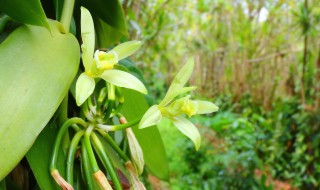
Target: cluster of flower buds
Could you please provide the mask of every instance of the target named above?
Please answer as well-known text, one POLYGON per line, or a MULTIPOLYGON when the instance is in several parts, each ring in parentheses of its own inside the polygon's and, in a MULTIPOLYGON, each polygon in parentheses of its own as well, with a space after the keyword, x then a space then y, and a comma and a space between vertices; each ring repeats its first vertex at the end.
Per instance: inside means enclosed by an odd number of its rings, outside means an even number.
POLYGON ((137 190, 145 189, 139 178, 144 169, 144 162, 142 150, 131 128, 132 126, 137 125, 140 119, 127 122, 126 118, 120 113, 124 100, 119 88, 107 82, 107 86, 100 89, 99 93, 94 93, 85 101, 81 107, 82 118, 72 118, 67 120, 61 127, 57 136, 53 151, 50 169, 51 174, 58 184, 64 189, 73 189, 73 164, 77 158, 83 167, 83 171, 88 189, 95 189, 94 185, 98 184, 101 189, 111 190, 114 189, 118 190, 125 189, 126 181, 129 181, 132 187, 137 190), (62 178, 57 168, 57 161, 59 150, 63 138, 67 133, 74 134, 68 149, 66 164, 66 179, 62 178), (114 139, 110 133, 116 131, 122 133, 126 138, 125 142, 129 145, 130 157, 122 150, 120 144, 116 143, 114 139), (115 156, 127 171, 123 173, 115 167, 115 160, 110 159, 115 156), (106 144, 111 147, 116 154, 107 150, 105 146, 106 144), (113 124, 112 118, 118 118, 119 124, 113 124), (110 177, 112 183, 109 183, 107 176, 103 171, 106 171, 110 177), (100 169, 98 162, 103 164, 104 169, 100 169), (80 152, 77 157, 77 152, 80 152), (98 154, 98 160, 96 157, 98 154))

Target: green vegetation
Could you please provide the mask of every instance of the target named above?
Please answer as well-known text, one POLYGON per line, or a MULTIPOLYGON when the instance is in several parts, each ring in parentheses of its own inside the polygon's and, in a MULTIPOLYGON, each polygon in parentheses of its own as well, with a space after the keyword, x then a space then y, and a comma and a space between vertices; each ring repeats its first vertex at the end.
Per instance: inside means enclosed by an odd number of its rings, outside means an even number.
POLYGON ((172 133, 172 129, 168 127, 161 131, 164 136, 165 141, 169 150, 168 154, 173 157, 170 161, 171 170, 173 170, 172 179, 173 186, 182 189, 189 186, 200 187, 204 189, 274 189, 276 184, 275 180, 282 181, 300 189, 317 189, 319 186, 319 172, 318 167, 320 138, 319 133, 319 126, 320 122, 317 114, 308 114, 299 108, 299 103, 295 100, 290 101, 276 102, 274 111, 257 111, 250 108, 254 108, 261 109, 254 105, 245 103, 251 101, 247 99, 246 102, 241 102, 245 107, 242 108, 243 112, 236 113, 231 110, 220 113, 209 119, 202 117, 195 118, 194 121, 200 128, 201 133, 204 138, 201 149, 196 153, 191 151, 191 144, 187 141, 176 138, 174 142, 166 140, 173 138, 176 134, 172 133))
POLYGON ((320 3, 316 0, 157 0, 45 0, 0 0, 0 112, 0 190, 62 189, 71 190, 101 189, 108 190, 158 190, 273 190, 320 189, 320 3))
POLYGON ((156 79, 147 81, 154 95, 161 99, 176 69, 181 67, 188 57, 196 57, 195 71, 189 85, 196 85, 201 92, 200 97, 210 97, 220 107, 219 112, 208 117, 196 117, 192 120, 199 128, 202 138, 201 148, 195 153, 192 149, 192 143, 178 134, 177 130, 170 126, 170 122, 161 122, 159 127, 167 150, 171 172, 171 189, 285 189, 293 188, 304 189, 316 189, 320 188, 319 177, 319 156, 320 130, 319 125, 320 87, 320 13, 319 2, 312 0, 280 1, 222 1, 218 0, 180 1, 161 0, 160 1, 125 1, 127 18, 131 24, 129 28, 132 37, 143 40, 143 51, 138 52, 135 57, 145 76, 156 79))

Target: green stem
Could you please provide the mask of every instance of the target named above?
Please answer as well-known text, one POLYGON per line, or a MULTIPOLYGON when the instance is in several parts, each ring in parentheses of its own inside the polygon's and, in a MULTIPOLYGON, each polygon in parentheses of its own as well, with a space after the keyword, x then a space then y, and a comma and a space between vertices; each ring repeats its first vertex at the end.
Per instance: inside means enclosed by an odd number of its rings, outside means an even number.
POLYGON ((107 87, 105 87, 101 89, 99 95, 97 102, 97 108, 99 111, 101 115, 104 110, 102 109, 101 108, 101 107, 107 96, 107 87))
POLYGON ((119 103, 117 106, 117 108, 113 111, 112 112, 111 117, 112 117, 118 114, 121 110, 123 106, 123 103, 119 103))
POLYGON ((69 127, 73 124, 79 124, 85 127, 86 127, 87 124, 86 123, 83 119, 75 117, 66 121, 61 128, 60 128, 57 136, 55 142, 52 154, 52 157, 50 165, 50 171, 55 170, 57 168, 56 165, 57 160, 60 146, 61 142, 61 140, 63 136, 69 127))
POLYGON ((59 125, 62 125, 68 118, 68 93, 64 98, 59 107, 59 112, 60 110, 59 117, 59 125))
POLYGON ((124 124, 114 125, 108 125, 98 124, 97 126, 101 129, 105 130, 106 131, 116 131, 131 127, 139 123, 141 119, 142 118, 138 118, 136 119, 124 124))
MULTIPOLYGON (((58 121, 59 119, 59 126, 61 126, 68 118, 68 95, 67 93, 63 100, 61 104, 60 103, 60 107, 59 112, 60 110, 58 121)), ((69 133, 70 132, 66 131, 63 137, 62 142, 62 148, 64 152, 65 153, 66 153, 68 149, 70 144, 69 133)))
POLYGON ((93 133, 92 132, 91 137, 93 141, 93 145, 96 151, 101 158, 112 180, 116 190, 122 190, 122 186, 116 173, 114 168, 105 151, 102 144, 99 139, 95 133, 93 133))
POLYGON ((71 21, 73 13, 74 6, 75 0, 64 0, 63 8, 61 16, 61 20, 60 20, 62 24, 63 25, 66 32, 68 33, 69 31, 71 21))
POLYGON ((88 107, 91 113, 93 113, 93 115, 96 115, 96 109, 92 101, 92 97, 89 97, 87 100, 88 107))
POLYGON ((123 160, 125 162, 129 161, 130 160, 127 156, 121 149, 117 144, 110 136, 109 134, 102 130, 98 130, 99 133, 106 139, 109 144, 117 153, 123 160))
POLYGON ((103 123, 105 123, 110 119, 110 115, 111 115, 114 104, 115 103, 114 100, 109 100, 108 102, 108 106, 106 111, 105 112, 103 120, 104 120, 103 123))
POLYGON ((77 132, 73 138, 70 145, 67 158, 66 169, 66 180, 69 184, 73 186, 73 171, 74 159, 77 148, 80 140, 83 135, 84 135, 85 131, 84 130, 80 130, 82 131, 77 132))
POLYGON ((83 169, 85 176, 85 181, 87 185, 88 190, 92 190, 93 188, 93 184, 92 169, 90 163, 90 162, 86 148, 84 141, 85 140, 81 140, 81 161, 83 168, 83 169))
POLYGON ((109 100, 115 101, 115 86, 113 84, 107 83, 108 97, 109 100))
POLYGON ((100 170, 99 168, 96 160, 94 154, 91 144, 90 140, 90 136, 92 132, 93 128, 93 126, 89 126, 85 133, 84 137, 84 141, 88 156, 94 173, 98 172, 100 170))

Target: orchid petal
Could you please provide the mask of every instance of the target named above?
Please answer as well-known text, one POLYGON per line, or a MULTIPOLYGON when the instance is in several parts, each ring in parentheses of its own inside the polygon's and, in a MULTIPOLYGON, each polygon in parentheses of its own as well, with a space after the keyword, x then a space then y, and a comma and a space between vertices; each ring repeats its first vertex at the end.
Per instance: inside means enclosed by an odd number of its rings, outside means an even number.
POLYGON ((118 57, 119 60, 123 59, 131 55, 137 51, 140 47, 141 46, 141 42, 139 41, 128 41, 130 42, 125 42, 121 44, 120 44, 111 50, 110 52, 113 51, 117 53, 118 57))
POLYGON ((195 126, 195 125, 185 118, 181 116, 178 117, 170 118, 171 120, 178 129, 185 135, 192 140, 195 146, 196 150, 198 150, 200 146, 201 142, 201 138, 198 130, 195 126))
POLYGON ((164 105, 168 103, 179 94, 177 91, 179 92, 187 82, 189 79, 193 71, 194 65, 194 61, 191 57, 187 62, 181 69, 177 74, 171 84, 164 99, 164 103, 161 103, 161 105, 164 105))
POLYGON ((139 129, 145 128, 151 126, 158 124, 162 118, 162 116, 161 112, 158 107, 158 105, 154 105, 150 107, 143 116, 139 124, 139 129))
POLYGON ((219 110, 219 109, 220 108, 213 103, 208 101, 204 101, 196 100, 192 102, 194 102, 195 103, 196 107, 196 114, 203 114, 215 112, 219 110))
POLYGON ((102 73, 101 78, 110 83, 117 86, 131 89, 135 90, 144 94, 147 94, 147 90, 141 81, 134 76, 126 72, 118 70, 113 69, 111 70, 107 70, 102 73))
POLYGON ((81 8, 81 35, 83 43, 81 46, 82 52, 82 58, 85 69, 85 71, 89 71, 90 70, 92 66, 93 58, 95 43, 95 36, 94 25, 92 17, 90 13, 86 8, 82 7, 81 8))
POLYGON ((88 74, 82 73, 79 77, 76 84, 76 102, 78 106, 82 105, 86 100, 93 92, 95 87, 95 80, 87 75, 88 74))
POLYGON ((187 92, 195 90, 198 87, 194 86, 190 86, 192 87, 185 87, 176 89, 172 89, 170 93, 168 92, 164 99, 163 99, 159 105, 160 106, 165 106, 169 103, 176 97, 187 92))

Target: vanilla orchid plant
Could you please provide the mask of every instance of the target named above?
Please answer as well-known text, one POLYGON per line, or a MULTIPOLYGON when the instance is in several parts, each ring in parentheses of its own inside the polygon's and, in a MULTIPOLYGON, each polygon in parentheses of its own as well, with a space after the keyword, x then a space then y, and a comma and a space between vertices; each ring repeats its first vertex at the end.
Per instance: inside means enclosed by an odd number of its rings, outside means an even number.
POLYGON ((130 189, 137 190, 146 190, 139 177, 144 171, 145 162, 144 159, 144 153, 134 132, 131 127, 138 125, 140 129, 146 128, 158 124, 163 117, 170 119, 177 128, 184 134, 194 142, 196 150, 199 149, 201 140, 200 135, 197 129, 186 117, 191 117, 197 114, 205 114, 214 112, 218 110, 217 106, 211 102, 199 100, 192 100, 190 95, 185 94, 196 89, 196 86, 184 87, 191 75, 194 68, 194 63, 193 59, 189 59, 175 77, 164 99, 157 105, 151 106, 141 118, 137 118, 129 122, 121 112, 125 100, 120 88, 128 88, 139 92, 143 94, 147 94, 147 90, 141 81, 129 73, 118 69, 117 65, 119 61, 131 55, 140 48, 142 42, 136 41, 131 41, 123 43, 106 52, 95 49, 95 33, 93 21, 90 12, 85 8, 81 6, 81 14, 82 60, 84 67, 84 71, 78 78, 76 84, 75 97, 77 105, 82 107, 80 117, 69 118, 60 128, 54 146, 50 168, 51 175, 60 186, 64 189, 73 190, 73 167, 74 161, 78 147, 81 147, 81 162, 83 166, 83 172, 89 189, 94 189, 94 183, 97 183, 101 189, 108 190, 123 190, 123 184, 115 167, 109 157, 110 152, 106 151, 103 142, 108 143, 110 147, 114 150, 122 165, 126 170, 123 175, 127 177, 130 189), (73 137, 67 148, 68 152, 66 164, 66 180, 61 176, 57 167, 57 160, 60 146, 69 129, 73 131, 73 137), (124 143, 128 146, 129 150, 122 150, 111 136, 111 132, 121 132, 125 139, 124 143), (101 170, 97 160, 96 154, 109 175, 107 175, 101 170), (103 85, 95 85, 99 82, 104 82, 103 85), (116 118, 120 124, 115 124, 116 118), (109 183, 109 179, 111 179, 113 186, 109 183))

